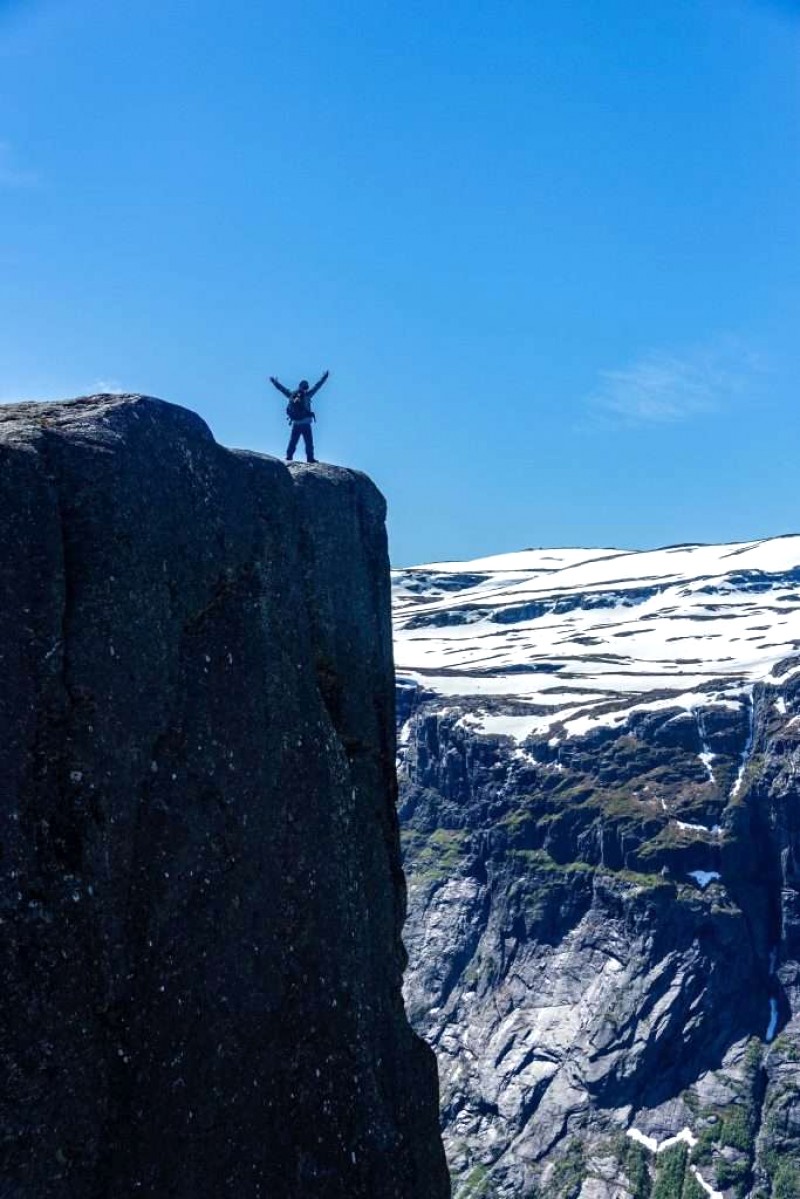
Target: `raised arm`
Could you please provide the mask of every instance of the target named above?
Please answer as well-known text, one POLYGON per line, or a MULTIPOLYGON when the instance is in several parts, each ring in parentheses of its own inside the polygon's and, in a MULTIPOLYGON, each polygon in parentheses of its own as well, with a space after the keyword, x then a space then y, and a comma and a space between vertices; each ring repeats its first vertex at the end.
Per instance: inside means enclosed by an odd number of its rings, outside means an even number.
POLYGON ((269 381, 270 381, 276 389, 280 391, 285 396, 288 398, 292 398, 292 392, 279 382, 277 378, 271 376, 269 381))
POLYGON ((314 386, 307 393, 309 399, 314 396, 327 380, 329 376, 329 371, 326 370, 322 376, 314 386))

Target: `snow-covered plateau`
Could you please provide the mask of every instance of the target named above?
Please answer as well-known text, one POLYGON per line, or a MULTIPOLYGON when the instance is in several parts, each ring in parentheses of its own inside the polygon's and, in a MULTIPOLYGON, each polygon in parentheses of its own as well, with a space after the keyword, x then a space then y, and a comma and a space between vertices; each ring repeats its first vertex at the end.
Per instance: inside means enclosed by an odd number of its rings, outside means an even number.
POLYGON ((393 572, 400 812, 409 890, 407 1004, 416 1028, 436 1049, 441 1077, 444 1134, 457 1199, 784 1199, 800 1190, 800 535, 723 545, 679 545, 653 551, 540 549, 461 562, 437 562, 393 572))
POLYGON ((394 572, 395 654, 398 674, 444 697, 501 698, 514 704, 486 705, 485 731, 522 739, 529 733, 553 729, 571 735, 623 720, 632 708, 679 707, 689 710, 712 701, 737 700, 756 681, 767 679, 779 664, 800 649, 800 535, 720 546, 682 545, 651 551, 589 550, 532 550, 457 563, 437 563, 394 572))

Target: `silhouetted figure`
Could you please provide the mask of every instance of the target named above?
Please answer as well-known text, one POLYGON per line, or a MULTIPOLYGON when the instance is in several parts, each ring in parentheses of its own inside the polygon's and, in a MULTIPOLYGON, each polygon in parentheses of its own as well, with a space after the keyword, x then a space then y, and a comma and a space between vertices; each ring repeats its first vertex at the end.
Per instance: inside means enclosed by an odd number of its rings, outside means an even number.
POLYGON ((292 461, 299 439, 303 437, 308 463, 315 463, 313 438, 311 425, 317 419, 311 408, 311 399, 327 380, 329 373, 327 369, 314 386, 310 387, 307 380, 301 380, 296 389, 291 391, 279 382, 277 378, 270 376, 270 381, 289 401, 286 408, 287 418, 291 424, 292 429, 286 455, 286 461, 292 461))

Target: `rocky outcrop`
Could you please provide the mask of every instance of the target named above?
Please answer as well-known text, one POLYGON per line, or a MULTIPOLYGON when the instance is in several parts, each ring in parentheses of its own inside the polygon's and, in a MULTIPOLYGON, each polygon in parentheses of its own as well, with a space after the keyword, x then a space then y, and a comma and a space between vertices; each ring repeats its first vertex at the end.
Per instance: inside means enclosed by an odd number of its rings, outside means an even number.
POLYGON ((800 1005, 798 1001, 798 764, 800 760, 800 674, 754 691, 754 727, 742 784, 722 789, 718 779, 737 779, 749 709, 708 711, 720 731, 713 782, 703 771, 687 721, 685 743, 674 742, 681 715, 668 709, 638 727, 577 739, 556 748, 530 738, 521 751, 509 739, 479 736, 452 706, 440 713, 429 698, 412 714, 402 754, 401 804, 410 892, 408 1006, 414 1024, 437 1049, 442 1080, 445 1136, 458 1194, 471 1199, 546 1195, 558 1199, 646 1199, 669 1158, 648 1150, 687 1130, 686 1187, 652 1192, 672 1196, 708 1194, 697 1177, 724 1197, 800 1195, 800 1005))
POLYGON ((148 398, 100 396, 61 405, 23 405, 0 409, 0 776, 2 780, 0 906, 1 1194, 17 1199, 122 1196, 268 1196, 272 1199, 442 1199, 450 1193, 438 1132, 435 1064, 430 1051, 409 1030, 402 1004, 404 888, 396 828, 391 644, 383 500, 364 476, 328 467, 295 467, 219 447, 199 417, 148 398))
MULTIPOLYGON (((454 675, 468 635, 445 621, 446 610, 434 614, 450 639, 436 644, 430 671, 445 694, 428 688, 422 667, 398 684, 400 804, 409 892, 407 1004, 415 1026, 436 1049, 441 1075, 445 1140, 458 1199, 783 1199, 800 1195, 800 664, 796 655, 765 667, 762 682, 708 678, 691 695, 660 692, 590 696, 587 719, 566 687, 565 714, 502 693, 526 655, 509 642, 502 666, 479 671, 490 655, 488 624, 472 623, 468 631, 483 654, 468 683, 454 675), (473 682, 488 677, 493 685, 484 695, 473 682)), ((474 576, 454 569, 444 578, 451 590, 474 576)), ((606 647, 598 626, 592 652, 601 659, 606 647)), ((417 572, 406 572, 400 584, 412 594, 417 572)), ((772 629, 784 618, 751 616, 772 629)))

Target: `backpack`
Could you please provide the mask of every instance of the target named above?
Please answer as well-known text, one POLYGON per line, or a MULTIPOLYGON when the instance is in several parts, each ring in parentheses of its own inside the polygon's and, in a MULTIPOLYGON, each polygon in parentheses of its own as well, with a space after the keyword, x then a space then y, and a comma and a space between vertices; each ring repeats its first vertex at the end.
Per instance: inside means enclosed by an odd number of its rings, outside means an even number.
POLYGON ((298 396, 293 396, 286 408, 287 417, 292 421, 315 419, 309 403, 298 396))

